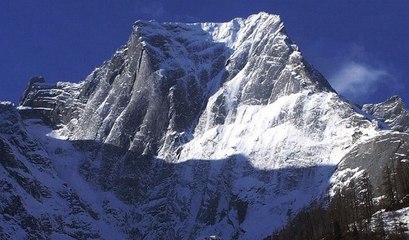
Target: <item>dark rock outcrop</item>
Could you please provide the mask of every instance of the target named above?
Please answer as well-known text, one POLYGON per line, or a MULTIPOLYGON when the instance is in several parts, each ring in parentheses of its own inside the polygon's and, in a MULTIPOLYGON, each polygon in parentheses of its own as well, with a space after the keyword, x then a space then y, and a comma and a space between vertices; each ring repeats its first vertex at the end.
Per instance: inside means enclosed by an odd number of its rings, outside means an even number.
POLYGON ((408 161, 409 147, 409 134, 394 132, 383 134, 356 146, 347 154, 341 160, 333 177, 334 191, 348 185, 347 183, 352 179, 355 180, 361 178, 363 173, 366 172, 370 179, 372 186, 374 186, 374 191, 375 197, 380 197, 380 190, 379 186, 382 186, 384 170, 387 166, 392 169, 396 165, 398 161, 408 161))

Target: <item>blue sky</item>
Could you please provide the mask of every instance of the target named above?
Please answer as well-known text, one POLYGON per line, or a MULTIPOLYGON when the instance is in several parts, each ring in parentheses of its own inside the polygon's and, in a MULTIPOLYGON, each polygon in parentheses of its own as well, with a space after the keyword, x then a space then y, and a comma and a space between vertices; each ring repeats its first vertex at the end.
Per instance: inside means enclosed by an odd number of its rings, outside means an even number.
POLYGON ((358 103, 379 102, 392 95, 400 95, 409 104, 409 60, 409 27, 409 0, 386 0, 267 0, 205 0, 201 1, 181 0, 118 0, 114 1, 102 0, 36 0, 0 1, 0 99, 17 102, 31 77, 35 75, 43 75, 49 82, 64 81, 81 81, 95 68, 111 57, 115 50, 125 43, 131 31, 132 23, 138 19, 165 21, 199 22, 204 21, 227 21, 235 17, 246 17, 251 14, 264 11, 281 15, 290 36, 300 47, 306 59, 324 74, 337 91, 358 103))

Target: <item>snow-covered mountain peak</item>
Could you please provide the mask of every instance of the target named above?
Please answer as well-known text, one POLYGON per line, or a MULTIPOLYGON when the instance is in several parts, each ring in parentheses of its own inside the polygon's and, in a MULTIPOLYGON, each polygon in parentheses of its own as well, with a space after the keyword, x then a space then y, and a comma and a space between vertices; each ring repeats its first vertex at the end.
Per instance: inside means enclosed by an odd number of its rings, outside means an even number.
MULTIPOLYGON (((78 84, 61 83, 55 86, 31 84, 19 110, 25 119, 40 118, 64 134, 57 140, 69 139, 68 149, 78 148, 84 158, 76 166, 87 181, 106 191, 112 191, 121 199, 132 204, 134 208, 131 217, 135 222, 123 224, 123 228, 135 238, 158 239, 192 239, 215 235, 225 238, 257 239, 267 237, 273 228, 281 226, 286 218, 285 213, 290 209, 296 210, 322 194, 328 186, 328 180, 341 158, 353 147, 379 133, 378 121, 372 120, 336 94, 323 76, 304 60, 299 48, 289 39, 279 16, 260 12, 245 19, 237 18, 225 23, 160 23, 153 21, 137 21, 127 43, 115 53, 113 57, 91 73, 86 80, 78 84)), ((44 146, 49 146, 50 158, 57 161, 59 151, 51 142, 44 142, 44 146)))
POLYGON ((224 42, 227 46, 233 47, 232 44, 237 45, 237 36, 239 31, 244 32, 250 29, 256 31, 262 28, 282 29, 284 25, 281 20, 279 15, 275 15, 264 12, 259 12, 261 13, 251 15, 246 18, 235 18, 230 21, 218 23, 214 22, 192 23, 170 22, 160 23, 153 20, 149 21, 138 20, 134 23, 133 28, 134 34, 143 36, 160 34, 167 35, 166 31, 172 31, 179 34, 184 30, 197 31, 200 29, 210 34, 212 42, 224 42))
POLYGON ((257 41, 264 37, 273 37, 272 35, 276 34, 284 28, 284 26, 280 19, 279 15, 273 15, 262 12, 262 13, 252 15, 245 19, 243 18, 236 18, 228 22, 222 23, 202 23, 200 24, 203 30, 207 32, 211 35, 214 42, 219 42, 224 43, 228 47, 235 50, 243 45, 245 41, 257 41))
POLYGON ((396 95, 394 95, 387 99, 384 103, 387 104, 396 104, 401 106, 402 107, 406 108, 406 106, 403 100, 400 96, 396 95))
MULTIPOLYGON (((243 44, 247 45, 246 41, 251 42, 259 42, 264 38, 272 38, 283 30, 284 26, 279 16, 261 12, 262 13, 252 15, 247 18, 236 18, 228 22, 218 23, 209 22, 201 23, 175 23, 171 22, 163 23, 159 23, 155 21, 137 21, 134 25, 134 34, 138 36, 143 44, 148 44, 151 46, 155 46, 159 44, 163 44, 165 39, 159 39, 162 38, 172 38, 177 41, 180 40, 191 42, 196 41, 208 41, 216 43, 221 43, 231 50, 236 50, 240 47, 244 48, 249 46, 242 46, 243 44)), ((298 49, 295 45, 293 47, 298 49)))
POLYGON ((398 96, 392 96, 384 102, 379 103, 375 104, 365 104, 362 109, 369 114, 375 117, 384 122, 394 130, 402 132, 409 132, 409 112, 402 98, 398 96))
POLYGON ((239 103, 254 104, 263 104, 272 103, 281 97, 307 90, 314 92, 333 91, 327 81, 304 60, 296 45, 290 40, 283 29, 283 24, 278 16, 260 12, 245 19, 238 18, 226 23, 160 23, 153 21, 139 21, 134 24, 134 31, 126 45, 115 53, 113 58, 95 71, 87 78, 81 98, 87 101, 83 114, 67 128, 72 130, 71 139, 93 139, 118 146, 127 146, 131 149, 156 155, 159 149, 170 154, 180 145, 172 136, 179 136, 177 141, 186 142, 194 130, 197 120, 210 98, 214 99, 217 91, 222 91, 226 98, 224 102, 229 106, 235 106, 239 103), (159 121, 163 126, 157 126, 150 120, 153 116, 171 120, 159 121), (136 125, 131 125, 130 118, 135 115, 139 118, 136 125), (148 143, 144 139, 153 132, 157 132, 148 143), (128 127, 123 131, 125 122, 128 127), (166 128, 167 134, 163 135, 166 128))

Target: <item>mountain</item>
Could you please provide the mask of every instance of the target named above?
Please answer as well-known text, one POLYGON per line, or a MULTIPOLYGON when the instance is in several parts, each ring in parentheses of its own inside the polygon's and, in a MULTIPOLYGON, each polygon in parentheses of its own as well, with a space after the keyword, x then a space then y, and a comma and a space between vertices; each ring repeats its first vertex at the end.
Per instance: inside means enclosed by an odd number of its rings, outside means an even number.
POLYGON ((23 121, 16 109, 10 102, 0 102, 0 170, 1 174, 0 185, 1 190, 0 199, 0 239, 98 239, 101 235, 115 237, 124 235, 109 225, 111 217, 107 214, 101 215, 98 211, 105 206, 99 205, 94 209, 95 205, 91 200, 99 195, 92 196, 76 169, 76 165, 81 155, 67 142, 48 137, 47 133, 50 129, 44 126, 42 121, 36 120, 23 121), (79 190, 83 195, 78 195, 79 190), (62 180, 72 180, 67 182, 62 180), (74 190, 73 187, 79 187, 74 190))
POLYGON ((362 110, 373 116, 386 123, 392 130, 409 133, 409 113, 405 104, 402 99, 398 96, 392 96, 384 102, 376 104, 365 104, 362 110))
MULTIPOLYGON (((368 140, 363 143, 356 146, 350 152, 345 155, 338 165, 337 170, 333 177, 336 179, 336 175, 341 175, 345 179, 359 179, 364 172, 368 173, 374 186, 382 186, 382 176, 383 172, 379 170, 387 166, 392 167, 398 162, 405 159, 409 152, 409 139, 407 134, 409 129, 409 113, 402 99, 398 96, 392 96, 384 102, 376 104, 367 104, 363 105, 362 110, 376 119, 394 132, 385 131, 378 136, 368 140)), ((378 198, 380 194, 380 188, 374 190, 378 198)), ((346 184, 338 179, 332 181, 342 183, 341 186, 346 184)))
POLYGON ((227 239, 262 239, 270 235, 274 229, 282 227, 293 214, 313 200, 322 198, 335 188, 334 179, 341 179, 344 171, 338 171, 336 166, 360 146, 383 136, 394 133, 389 130, 388 122, 364 107, 365 112, 338 95, 319 72, 306 62, 296 44, 290 40, 279 17, 262 12, 245 18, 237 18, 225 23, 160 23, 153 21, 137 21, 128 42, 117 51, 112 58, 79 83, 60 83, 49 86, 41 76, 31 80, 17 110, 10 103, 2 103, 0 117, 1 163, 7 195, 0 205, 2 216, 0 231, 6 238, 34 237, 40 239, 93 239, 204 239, 209 237, 227 239), (25 181, 35 185, 34 191, 25 186, 25 181), (14 170, 28 179, 22 182, 14 170), (15 208, 12 199, 21 199, 15 208))

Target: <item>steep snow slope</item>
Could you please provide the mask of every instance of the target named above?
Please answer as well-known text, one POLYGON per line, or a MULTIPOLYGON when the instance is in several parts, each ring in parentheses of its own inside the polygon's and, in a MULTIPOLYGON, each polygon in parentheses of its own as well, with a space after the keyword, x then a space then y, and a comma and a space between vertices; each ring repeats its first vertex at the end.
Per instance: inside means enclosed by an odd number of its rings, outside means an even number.
MULTIPOLYGON (((212 125, 211 120, 207 115, 210 111, 203 114, 192 141, 184 146, 180 159, 201 158, 221 158, 235 154, 243 154, 252 159, 255 167, 262 169, 274 169, 286 167, 307 167, 317 165, 336 165, 349 148, 358 141, 376 135, 377 122, 371 122, 362 115, 356 113, 350 105, 340 99, 334 92, 324 92, 314 93, 307 90, 299 93, 285 96, 272 103, 264 105, 254 105, 240 104, 237 108, 229 109, 227 115, 225 123, 212 125)), ((207 110, 213 108, 209 104, 207 110)))
MULTIPOLYGON (((61 83, 56 86, 45 86, 41 83, 32 83, 19 108, 25 118, 44 118, 56 129, 51 136, 67 139, 63 149, 85 156, 82 161, 71 157, 60 163, 58 155, 50 154, 59 176, 76 190, 81 197, 93 202, 83 185, 91 184, 91 188, 114 192, 121 200, 132 205, 132 223, 124 224, 122 229, 132 238, 153 239, 193 239, 216 235, 228 239, 261 239, 271 234, 272 230, 283 225, 289 214, 324 194, 329 185, 329 180, 337 164, 349 150, 379 134, 378 123, 337 95, 322 76, 304 60, 298 48, 288 37, 279 16, 262 13, 244 19, 238 18, 226 23, 163 23, 139 21, 134 24, 133 32, 127 44, 117 51, 113 57, 89 75, 85 81, 78 84, 61 83), (65 174, 65 166, 74 170, 65 174)), ((56 150, 54 143, 40 134, 35 133, 38 126, 29 129, 47 149, 56 150)), ((118 203, 111 208, 121 212, 124 205, 118 203)))

